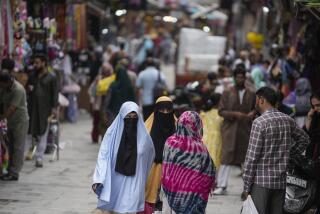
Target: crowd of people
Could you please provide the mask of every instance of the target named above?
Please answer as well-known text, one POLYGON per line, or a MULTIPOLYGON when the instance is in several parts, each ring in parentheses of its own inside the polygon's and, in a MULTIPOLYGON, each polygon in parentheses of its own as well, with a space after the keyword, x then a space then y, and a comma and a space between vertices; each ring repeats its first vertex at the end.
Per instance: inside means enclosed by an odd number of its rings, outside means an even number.
POLYGON ((5 58, 1 60, 0 85, 0 104, 1 108, 0 115, 1 122, 7 129, 7 142, 1 135, 0 160, 0 171, 1 179, 5 181, 18 180, 24 160, 35 160, 35 167, 43 167, 44 154, 51 152, 48 144, 51 140, 50 129, 51 122, 58 119, 66 120, 72 123, 76 123, 78 116, 78 99, 80 90, 84 90, 90 84, 87 94, 90 98, 90 110, 93 120, 93 127, 91 135, 93 143, 99 143, 100 138, 111 124, 118 113, 122 104, 127 101, 134 101, 141 104, 145 110, 144 118, 148 117, 153 111, 152 105, 154 98, 151 89, 158 83, 165 85, 165 78, 158 68, 159 63, 151 57, 154 53, 146 50, 146 58, 140 67, 142 71, 140 75, 131 70, 132 60, 124 49, 124 43, 120 43, 118 48, 108 46, 104 52, 98 46, 90 52, 84 50, 77 53, 65 50, 57 43, 54 50, 50 49, 49 53, 41 52, 35 52, 28 62, 27 66, 21 70, 17 70, 17 64, 13 58, 5 58), (8 164, 3 163, 5 158, 9 157, 8 164), (150 109, 148 115, 146 109, 150 109))
POLYGON ((38 54, 34 56, 34 72, 30 76, 26 88, 17 81, 12 74, 14 67, 14 61, 10 59, 6 59, 2 61, 0 77, 1 87, 1 94, 0 98, 2 106, 1 120, 6 119, 7 123, 9 143, 9 162, 8 173, 0 178, 5 181, 18 180, 25 156, 25 150, 32 152, 35 147, 35 153, 36 167, 43 167, 43 157, 46 149, 49 126, 49 121, 51 116, 57 115, 58 99, 58 83, 56 75, 48 71, 46 56, 38 54))
MULTIPOLYGON (((150 98, 148 102, 144 102, 145 96, 142 102, 145 125, 150 135, 154 145, 155 153, 150 162, 140 163, 135 159, 133 168, 142 169, 146 179, 142 179, 138 190, 125 187, 125 183, 111 188, 103 188, 111 182, 117 182, 118 176, 129 179, 139 180, 140 173, 134 173, 129 176, 122 172, 117 171, 118 160, 111 161, 104 158, 123 156, 121 144, 127 132, 125 126, 117 126, 122 133, 122 137, 112 137, 107 132, 102 143, 95 172, 93 188, 104 205, 97 207, 105 212, 150 213, 160 210, 164 213, 204 213, 210 190, 216 197, 227 193, 228 182, 231 166, 237 166, 241 168, 244 182, 244 190, 241 196, 244 201, 250 194, 259 213, 283 213, 286 191, 286 177, 292 160, 302 156, 315 164, 312 169, 315 175, 312 179, 319 181, 319 151, 317 135, 319 111, 317 107, 319 103, 319 91, 312 92, 308 79, 302 77, 288 59, 275 57, 272 62, 264 60, 261 53, 254 51, 249 55, 246 51, 242 51, 239 57, 232 60, 232 56, 228 55, 220 60, 218 74, 210 73, 201 88, 204 93, 204 105, 199 114, 193 111, 184 112, 176 121, 172 115, 174 111, 172 104, 165 107, 167 111, 161 110, 162 102, 173 102, 167 97, 162 97, 156 102, 150 98), (111 170, 111 177, 97 179, 100 171, 111 170), (115 193, 118 199, 114 201, 112 191, 133 191, 121 194, 115 193), (104 151, 109 151, 109 145, 112 149, 111 154, 104 156, 100 153, 104 151), (111 163, 110 170, 103 162, 111 163), (138 193, 140 197, 130 197, 138 193), (167 122, 160 123, 165 117, 167 122), (106 194, 111 198, 102 198, 106 194), (128 207, 124 211, 121 207, 128 207), (129 200, 131 205, 126 206, 129 200), (166 117, 160 113, 166 113, 166 117), (147 119, 152 112, 151 118, 147 119)), ((150 76, 155 67, 149 69, 147 61, 147 69, 139 74, 136 87, 141 87, 139 79, 148 71, 150 76)), ((129 158, 137 150, 127 151, 128 159, 127 165, 131 165, 129 158)), ((154 84, 145 95, 153 93, 154 84)), ((319 190, 317 190, 315 200, 319 200, 319 190)), ((319 213, 319 201, 314 201, 317 207, 319 213)), ((140 144, 139 140, 132 145, 140 144)), ((139 115, 138 120, 142 119, 139 115)))
MULTIPOLYGON (((62 94, 66 96, 70 104, 79 91, 78 86, 89 80, 90 86, 87 92, 90 96, 91 112, 93 122, 91 136, 93 143, 101 143, 92 187, 99 199, 97 208, 107 213, 151 213, 162 210, 163 213, 205 213, 210 191, 217 197, 228 193, 228 180, 232 165, 241 168, 244 182, 244 190, 241 196, 244 200, 250 194, 259 213, 283 213, 282 208, 285 201, 286 177, 292 159, 303 158, 313 162, 313 179, 319 183, 319 166, 320 148, 319 144, 320 92, 313 91, 308 79, 303 77, 285 50, 271 50, 271 61, 266 60, 259 51, 241 51, 237 57, 230 49, 219 62, 219 68, 216 73, 209 73, 201 88, 203 95, 201 108, 183 112, 177 119, 175 115, 175 103, 166 89, 166 77, 161 71, 160 63, 151 48, 145 50, 143 62, 138 66, 132 66, 133 60, 125 50, 123 43, 115 52, 107 48, 104 55, 100 50, 93 55, 81 51, 77 64, 79 72, 72 74, 72 53, 66 53, 53 67, 44 54, 35 54, 32 60, 32 68, 25 86, 14 78, 14 62, 10 59, 2 60, 0 78, 0 102, 1 106, 0 119, 7 119, 10 160, 7 174, 0 177, 5 181, 18 180, 24 159, 35 159, 35 167, 43 167, 43 157, 46 150, 50 120, 59 117, 63 103, 62 94), (34 158, 30 153, 35 150, 34 158)), ((76 121, 75 112, 71 109, 69 113, 71 123, 76 121)), ((316 198, 320 199, 318 190, 316 198)), ((319 201, 317 205, 319 213, 319 201)))

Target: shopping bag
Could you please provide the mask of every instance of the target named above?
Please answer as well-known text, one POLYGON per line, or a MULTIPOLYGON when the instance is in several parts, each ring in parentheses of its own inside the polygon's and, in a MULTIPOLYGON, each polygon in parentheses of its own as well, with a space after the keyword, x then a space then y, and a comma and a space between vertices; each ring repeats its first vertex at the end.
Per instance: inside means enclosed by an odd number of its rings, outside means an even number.
POLYGON ((64 107, 68 107, 69 105, 69 101, 63 94, 59 93, 58 101, 60 106, 64 107))
POLYGON ((116 77, 115 74, 112 75, 103 79, 98 82, 96 94, 98 96, 102 96, 106 94, 111 84, 115 81, 116 77))
POLYGON ((258 212, 250 195, 249 195, 245 201, 244 201, 242 209, 240 214, 258 214, 258 212))
POLYGON ((78 86, 78 84, 74 82, 75 83, 73 83, 63 86, 62 91, 64 93, 68 93, 75 94, 79 93, 81 89, 80 86, 79 84, 78 86))

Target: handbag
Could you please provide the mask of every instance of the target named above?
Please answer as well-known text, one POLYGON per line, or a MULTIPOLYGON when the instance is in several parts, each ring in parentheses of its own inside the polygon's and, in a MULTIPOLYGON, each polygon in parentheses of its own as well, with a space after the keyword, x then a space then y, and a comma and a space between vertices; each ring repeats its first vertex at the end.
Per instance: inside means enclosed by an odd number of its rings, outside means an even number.
POLYGON ((80 87, 77 83, 71 83, 71 84, 64 86, 63 85, 62 92, 65 93, 72 93, 76 94, 80 92, 81 88, 80 87))
POLYGON ((308 176, 304 173, 298 169, 293 169, 287 173, 287 180, 286 193, 284 206, 284 210, 287 214, 288 213, 296 214, 304 212, 311 208, 316 198, 316 194, 317 184, 316 180, 308 178, 308 176))
POLYGON ((241 210, 240 214, 258 214, 258 212, 250 195, 248 195, 247 199, 244 201, 243 206, 241 210))
POLYGON ((97 85, 96 94, 97 96, 101 96, 105 95, 110 87, 110 86, 115 80, 116 79, 116 75, 114 74, 110 76, 100 80, 97 85))

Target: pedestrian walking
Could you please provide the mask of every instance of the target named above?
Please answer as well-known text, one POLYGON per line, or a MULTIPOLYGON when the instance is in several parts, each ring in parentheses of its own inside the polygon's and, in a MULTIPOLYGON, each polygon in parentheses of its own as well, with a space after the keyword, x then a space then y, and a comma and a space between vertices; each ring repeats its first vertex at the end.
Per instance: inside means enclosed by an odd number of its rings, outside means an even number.
POLYGON ((310 137, 311 142, 306 151, 306 156, 311 159, 317 163, 316 165, 317 169, 315 169, 315 171, 317 182, 317 195, 315 198, 318 200, 316 201, 317 207, 317 213, 315 214, 320 214, 320 91, 316 91, 311 95, 310 99, 310 103, 312 107, 308 114, 307 120, 306 123, 306 129, 310 137))
POLYGON ((277 94, 278 100, 276 106, 279 111, 288 115, 293 118, 295 117, 295 113, 294 113, 293 109, 288 106, 284 104, 283 105, 284 96, 282 92, 280 91, 278 91, 277 94))
POLYGON ((103 63, 98 74, 95 79, 90 86, 88 92, 90 98, 91 108, 91 112, 93 121, 91 134, 91 138, 93 143, 98 143, 99 139, 100 133, 99 127, 101 118, 100 119, 101 113, 101 111, 100 111, 102 103, 102 95, 98 93, 98 87, 99 81, 103 79, 111 76, 113 72, 113 69, 109 63, 103 63))
POLYGON ((7 174, 0 178, 5 181, 19 180, 19 174, 21 170, 23 165, 25 144, 29 125, 29 118, 27 108, 26 92, 23 86, 17 81, 14 78, 9 72, 0 72, 0 106, 3 106, 3 112, 0 112, 0 121, 7 118, 7 123, 9 143, 9 161, 8 174, 7 174))
POLYGON ((128 75, 125 67, 121 65, 118 65, 116 69, 116 79, 111 85, 106 96, 107 96, 104 101, 103 107, 107 114, 109 118, 108 119, 110 122, 114 120, 112 119, 118 114, 122 104, 128 101, 133 101, 133 103, 136 99, 134 90, 128 75))
POLYGON ((218 108, 221 96, 220 94, 213 94, 209 100, 208 103, 208 110, 201 113, 201 118, 203 122, 203 140, 215 165, 216 168, 219 169, 221 162, 222 136, 221 133, 221 127, 223 122, 223 118, 218 114, 218 108))
POLYGON ((96 193, 99 199, 97 208, 108 213, 136 213, 144 210, 145 194, 145 184, 153 162, 155 152, 152 140, 144 124, 142 116, 140 115, 138 105, 133 102, 126 102, 122 105, 119 113, 107 131, 101 145, 95 170, 93 178, 93 189, 96 193))
POLYGON ((259 214, 282 214, 286 190, 286 175, 288 168, 290 155, 296 155, 305 152, 306 147, 309 142, 309 137, 303 130, 299 128, 291 117, 279 111, 274 107, 277 101, 277 93, 272 89, 267 87, 263 87, 256 92, 256 109, 262 115, 254 120, 250 136, 249 145, 244 166, 244 172, 243 176, 244 184, 244 199, 250 194, 259 214))
POLYGON ((158 81, 161 81, 165 83, 165 78, 163 74, 156 68, 154 61, 152 58, 148 58, 146 62, 146 69, 139 73, 138 78, 136 82, 136 87, 141 90, 141 94, 140 97, 143 110, 144 121, 145 120, 152 114, 154 107, 155 100, 154 93, 154 89, 158 81))
POLYGON ((163 153, 165 143, 168 138, 175 133, 176 125, 176 119, 174 113, 172 100, 168 97, 163 96, 159 98, 156 102, 154 113, 149 117, 145 123, 148 131, 150 134, 154 144, 155 152, 155 158, 147 181, 146 190, 146 202, 145 211, 141 213, 149 214, 153 214, 155 208, 158 209, 157 205, 160 204, 158 199, 160 198, 159 193, 160 193, 162 169, 163 153))
POLYGON ((238 66, 234 71, 235 86, 225 90, 222 95, 219 110, 219 115, 223 117, 224 119, 221 129, 222 137, 222 148, 221 165, 218 172, 217 181, 217 188, 213 193, 217 195, 222 195, 226 193, 231 166, 232 165, 241 166, 244 162, 249 140, 249 138, 252 121, 255 115, 254 107, 255 105, 255 94, 245 87, 246 71, 238 66))
POLYGON ((270 62, 268 61, 264 61, 264 62, 253 67, 252 71, 251 72, 251 76, 254 82, 256 90, 261 89, 259 88, 263 87, 267 86, 268 81, 267 78, 267 70, 270 65, 270 62))
POLYGON ((28 107, 30 119, 29 135, 27 139, 28 146, 32 145, 33 138, 35 137, 38 142, 36 148, 35 158, 36 162, 36 167, 43 167, 43 158, 47 143, 47 139, 49 128, 48 120, 52 115, 57 116, 58 98, 58 82, 56 77, 54 73, 48 71, 47 66, 47 60, 45 56, 39 54, 34 57, 34 65, 35 71, 29 79, 28 85, 29 95, 28 107))
POLYGON ((123 65, 127 70, 128 75, 130 79, 135 92, 136 92, 136 85, 137 75, 134 71, 130 70, 130 58, 128 57, 121 59, 119 63, 121 63, 121 65, 123 65))
POLYGON ((163 155, 162 174, 162 185, 165 195, 163 213, 203 214, 205 211, 210 191, 213 187, 215 178, 215 168, 207 149, 203 143, 202 138, 203 129, 200 117, 196 112, 187 111, 182 114, 178 120, 176 133, 167 139, 165 146, 163 155))
POLYGON ((301 128, 306 124, 306 120, 308 113, 311 108, 310 101, 310 97, 312 93, 311 85, 309 80, 306 78, 302 78, 298 79, 295 86, 295 90, 290 93, 284 100, 284 104, 291 106, 295 108, 295 120, 299 127, 301 128))

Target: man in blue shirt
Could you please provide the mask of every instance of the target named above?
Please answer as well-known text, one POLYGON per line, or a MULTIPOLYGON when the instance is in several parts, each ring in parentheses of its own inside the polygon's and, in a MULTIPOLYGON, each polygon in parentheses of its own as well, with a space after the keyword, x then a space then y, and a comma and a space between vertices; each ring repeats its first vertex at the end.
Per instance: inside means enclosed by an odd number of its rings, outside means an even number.
POLYGON ((141 72, 138 76, 138 78, 136 82, 136 87, 142 91, 139 95, 143 109, 143 113, 144 119, 145 120, 151 115, 154 109, 155 98, 153 92, 156 85, 158 81, 166 82, 164 75, 156 68, 154 60, 152 58, 148 58, 146 62, 146 69, 141 72))

